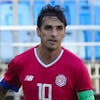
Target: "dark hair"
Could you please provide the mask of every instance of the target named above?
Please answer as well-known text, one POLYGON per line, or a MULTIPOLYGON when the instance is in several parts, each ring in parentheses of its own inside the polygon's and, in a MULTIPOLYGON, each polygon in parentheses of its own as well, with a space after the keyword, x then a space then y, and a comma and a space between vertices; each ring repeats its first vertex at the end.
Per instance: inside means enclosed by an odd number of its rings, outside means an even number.
POLYGON ((66 19, 64 13, 64 9, 59 6, 60 5, 52 6, 49 4, 44 7, 42 9, 38 17, 37 22, 37 26, 40 28, 41 27, 44 16, 55 16, 63 23, 64 23, 65 28, 67 25, 66 19))

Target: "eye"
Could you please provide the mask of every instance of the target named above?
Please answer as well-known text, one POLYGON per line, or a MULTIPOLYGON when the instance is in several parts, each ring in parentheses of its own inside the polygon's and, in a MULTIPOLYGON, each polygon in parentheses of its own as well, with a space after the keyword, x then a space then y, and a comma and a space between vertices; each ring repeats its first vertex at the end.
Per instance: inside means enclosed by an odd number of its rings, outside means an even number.
POLYGON ((57 30, 63 30, 64 27, 62 26, 57 26, 57 30))
POLYGON ((43 29, 48 30, 52 30, 52 26, 48 25, 47 25, 43 27, 45 28, 43 29))

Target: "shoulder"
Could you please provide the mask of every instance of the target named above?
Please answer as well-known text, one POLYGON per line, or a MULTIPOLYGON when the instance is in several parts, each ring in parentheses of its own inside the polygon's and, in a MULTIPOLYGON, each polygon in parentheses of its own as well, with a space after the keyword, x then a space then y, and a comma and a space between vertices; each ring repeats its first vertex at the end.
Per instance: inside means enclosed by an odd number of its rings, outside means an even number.
POLYGON ((82 59, 76 56, 76 55, 69 51, 65 49, 64 50, 63 56, 66 56, 63 58, 66 58, 67 65, 66 66, 68 67, 69 73, 70 78, 73 85, 74 86, 76 86, 76 88, 79 84, 79 90, 93 87, 91 85, 91 83, 90 76, 86 65, 82 59), (81 80, 83 81, 80 81, 81 80))
POLYGON ((64 59, 65 59, 74 63, 74 62, 77 63, 82 62, 82 59, 77 56, 77 55, 70 51, 64 48, 62 48, 64 52, 63 55, 64 59))
POLYGON ((24 53, 19 54, 14 57, 14 60, 20 62, 20 61, 24 61, 30 58, 34 55, 34 48, 35 47, 31 48, 23 52, 24 53))
POLYGON ((9 70, 14 70, 15 71, 16 69, 16 72, 21 72, 19 71, 23 70, 23 67, 24 69, 26 65, 29 64, 34 54, 34 48, 31 48, 22 53, 17 55, 9 62, 8 67, 9 70))
POLYGON ((64 48, 61 48, 64 50, 62 59, 66 62, 68 63, 66 64, 70 67, 68 68, 72 70, 79 72, 77 71, 83 70, 87 70, 86 66, 83 60, 76 55, 70 51, 64 48))
POLYGON ((27 50, 22 53, 17 55, 13 58, 12 59, 9 64, 11 67, 11 65, 18 66, 24 64, 30 60, 31 58, 32 56, 33 58, 34 52, 34 48, 34 47, 27 50))

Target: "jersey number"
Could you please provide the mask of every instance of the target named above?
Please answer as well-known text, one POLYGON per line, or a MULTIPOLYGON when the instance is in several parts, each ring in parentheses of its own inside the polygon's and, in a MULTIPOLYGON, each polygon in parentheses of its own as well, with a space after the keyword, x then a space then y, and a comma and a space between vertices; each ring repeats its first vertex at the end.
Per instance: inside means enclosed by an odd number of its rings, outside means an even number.
POLYGON ((39 100, 52 100, 52 85, 51 84, 47 84, 37 83, 38 88, 39 86, 39 90, 38 94, 39 100), (47 88, 48 91, 46 91, 47 88), (48 93, 46 93, 46 92, 47 92, 48 93), (47 94, 47 97, 46 95, 47 94))

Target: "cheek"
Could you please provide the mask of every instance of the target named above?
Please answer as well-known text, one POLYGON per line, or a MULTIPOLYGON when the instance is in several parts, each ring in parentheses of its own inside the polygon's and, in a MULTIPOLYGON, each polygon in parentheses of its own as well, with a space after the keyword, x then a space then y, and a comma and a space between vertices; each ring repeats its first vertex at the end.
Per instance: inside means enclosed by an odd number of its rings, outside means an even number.
POLYGON ((40 37, 42 41, 46 41, 47 37, 45 34, 41 34, 40 37))
POLYGON ((42 33, 38 34, 41 39, 45 36, 44 33, 40 32, 42 33))
POLYGON ((61 34, 60 36, 61 40, 65 37, 65 34, 61 34))

